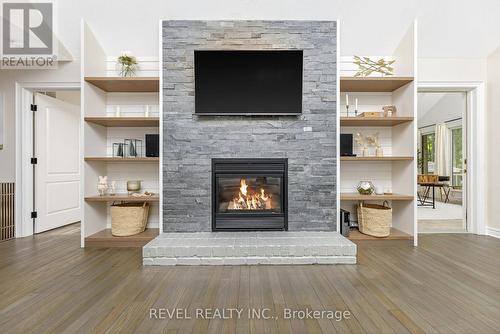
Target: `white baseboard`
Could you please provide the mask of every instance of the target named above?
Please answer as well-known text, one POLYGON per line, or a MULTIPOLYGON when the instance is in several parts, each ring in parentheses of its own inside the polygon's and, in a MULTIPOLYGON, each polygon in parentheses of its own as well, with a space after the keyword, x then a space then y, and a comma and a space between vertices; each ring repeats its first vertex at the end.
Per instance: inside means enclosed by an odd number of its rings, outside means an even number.
POLYGON ((496 228, 488 227, 487 228, 486 234, 493 237, 500 238, 500 228, 496 228))

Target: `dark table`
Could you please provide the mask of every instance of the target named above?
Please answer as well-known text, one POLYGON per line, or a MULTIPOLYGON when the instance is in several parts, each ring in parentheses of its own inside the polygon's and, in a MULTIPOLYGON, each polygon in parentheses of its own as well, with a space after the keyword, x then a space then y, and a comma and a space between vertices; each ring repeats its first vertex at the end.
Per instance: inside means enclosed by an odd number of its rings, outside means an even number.
POLYGON ((443 188, 445 196, 445 203, 447 203, 449 199, 450 190, 446 191, 446 187, 447 189, 449 184, 441 182, 418 182, 418 185, 424 187, 424 192, 422 196, 417 192, 418 199, 419 203, 418 206, 426 206, 431 207, 435 210, 435 188, 443 188), (432 188, 432 202, 430 199, 430 191, 432 188))

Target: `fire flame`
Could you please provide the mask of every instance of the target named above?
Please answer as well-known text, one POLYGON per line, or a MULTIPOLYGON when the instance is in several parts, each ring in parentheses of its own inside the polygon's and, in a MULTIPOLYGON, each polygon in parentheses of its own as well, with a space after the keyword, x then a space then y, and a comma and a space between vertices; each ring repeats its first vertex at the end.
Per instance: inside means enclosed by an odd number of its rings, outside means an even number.
POLYGON ((270 209, 272 208, 271 201, 271 194, 266 194, 264 188, 260 188, 260 193, 249 194, 248 189, 245 178, 240 179, 240 187, 239 192, 237 196, 233 198, 229 205, 229 209, 238 210, 259 210, 270 209))

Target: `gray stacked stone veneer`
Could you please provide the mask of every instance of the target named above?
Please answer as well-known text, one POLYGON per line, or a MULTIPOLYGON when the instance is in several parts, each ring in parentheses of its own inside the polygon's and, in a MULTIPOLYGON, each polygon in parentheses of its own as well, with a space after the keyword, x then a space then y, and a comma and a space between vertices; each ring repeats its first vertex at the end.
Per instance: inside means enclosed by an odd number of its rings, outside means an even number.
POLYGON ((336 22, 328 21, 163 21, 163 30, 163 145, 163 225, 166 232, 211 231, 211 158, 288 158, 289 178, 288 190, 289 230, 335 230, 336 220, 336 58, 336 22), (195 116, 194 50, 220 50, 271 50, 294 49, 303 50, 303 114, 299 116, 246 117, 242 116, 195 116))

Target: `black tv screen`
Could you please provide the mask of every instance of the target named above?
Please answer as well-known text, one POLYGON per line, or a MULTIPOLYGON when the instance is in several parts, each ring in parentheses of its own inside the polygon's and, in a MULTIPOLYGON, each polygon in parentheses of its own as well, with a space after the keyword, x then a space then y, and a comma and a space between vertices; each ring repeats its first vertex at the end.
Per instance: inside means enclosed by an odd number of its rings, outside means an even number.
POLYGON ((303 54, 301 50, 278 50, 273 51, 195 51, 194 55, 195 65, 195 113, 213 115, 231 115, 297 114, 302 112, 302 86, 303 54))

